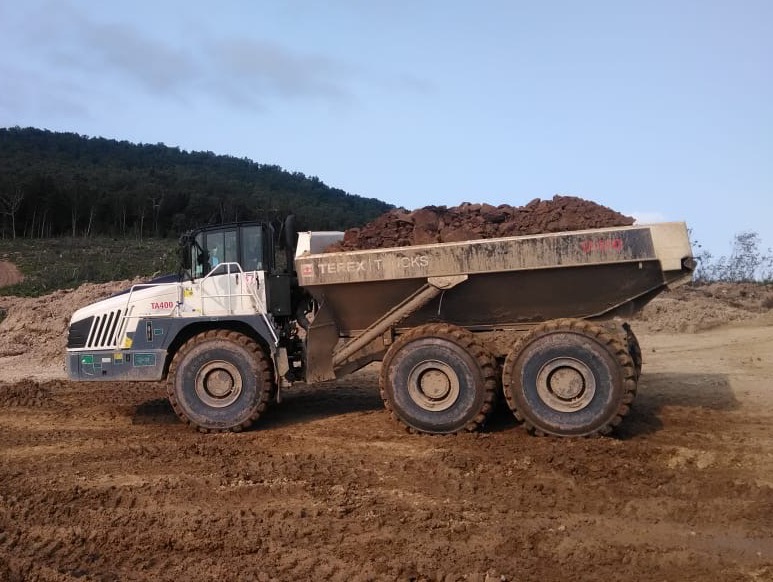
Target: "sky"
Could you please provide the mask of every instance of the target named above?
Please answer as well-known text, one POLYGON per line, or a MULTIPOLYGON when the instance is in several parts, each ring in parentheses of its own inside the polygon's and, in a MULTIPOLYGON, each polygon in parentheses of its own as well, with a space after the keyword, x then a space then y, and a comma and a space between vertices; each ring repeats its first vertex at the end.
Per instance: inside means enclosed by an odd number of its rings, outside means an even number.
POLYGON ((372 2, 365 0, 223 0, 213 2, 167 0, 120 2, 77 0, 0 2, 0 127, 30 127, 235 156, 318 177, 330 186, 407 208, 475 202, 518 205, 557 194, 580 196, 645 221, 686 221, 699 248, 718 256, 730 254, 737 233, 758 232, 764 249, 773 246, 773 0, 541 0, 395 0, 372 2))

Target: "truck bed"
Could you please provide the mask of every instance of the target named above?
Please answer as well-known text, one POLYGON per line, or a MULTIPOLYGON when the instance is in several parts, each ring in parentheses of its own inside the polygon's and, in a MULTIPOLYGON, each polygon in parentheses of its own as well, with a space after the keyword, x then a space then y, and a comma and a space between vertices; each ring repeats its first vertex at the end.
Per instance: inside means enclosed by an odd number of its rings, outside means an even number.
MULTIPOLYGON (((296 255, 296 267, 300 283, 328 310, 342 337, 349 337, 368 327, 390 309, 418 291, 431 279, 466 276, 466 280, 448 288, 402 320, 399 324, 409 327, 428 321, 440 320, 470 328, 506 327, 564 317, 591 318, 633 313, 666 287, 689 281, 694 266, 686 225, 677 222, 622 227, 372 250, 329 253, 307 253, 296 255)), ((304 233, 313 239, 314 233, 304 233)))
POLYGON ((631 315, 666 288, 689 281, 695 266, 685 223, 656 224, 370 250, 324 253, 324 247, 332 242, 330 233, 301 233, 295 263, 300 285, 314 297, 319 307, 306 335, 308 381, 331 380, 382 358, 397 333, 422 324, 441 321, 479 332, 498 330, 525 330, 540 322, 561 318, 600 319, 631 315))

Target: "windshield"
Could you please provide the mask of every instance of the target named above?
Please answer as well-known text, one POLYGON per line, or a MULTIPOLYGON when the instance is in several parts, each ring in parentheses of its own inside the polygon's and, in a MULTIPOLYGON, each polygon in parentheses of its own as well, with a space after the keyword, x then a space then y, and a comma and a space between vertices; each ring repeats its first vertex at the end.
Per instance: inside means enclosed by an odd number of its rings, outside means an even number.
POLYGON ((194 279, 208 274, 221 263, 238 263, 244 271, 265 270, 264 260, 263 229, 261 225, 246 225, 244 226, 234 226, 200 232, 195 236, 195 244, 190 247, 191 257, 191 273, 194 279))

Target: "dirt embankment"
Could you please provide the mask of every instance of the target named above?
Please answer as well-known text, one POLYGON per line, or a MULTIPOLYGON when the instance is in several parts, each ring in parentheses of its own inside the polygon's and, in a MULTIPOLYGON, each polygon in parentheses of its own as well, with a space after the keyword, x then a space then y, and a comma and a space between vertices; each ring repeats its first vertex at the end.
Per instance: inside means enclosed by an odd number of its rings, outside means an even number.
POLYGON ((67 339, 67 329, 71 315, 79 308, 99 300, 131 286, 132 281, 120 281, 103 284, 84 284, 76 289, 60 290, 48 295, 34 298, 9 296, 0 296, 0 363, 5 369, 5 375, 11 374, 16 378, 46 378, 62 376, 64 367, 64 356, 67 339))
POLYGON ((642 328, 655 332, 680 332, 695 333, 730 323, 755 319, 773 309, 773 285, 764 285, 752 283, 714 283, 699 285, 686 285, 664 292, 641 310, 633 319, 637 328, 642 328))

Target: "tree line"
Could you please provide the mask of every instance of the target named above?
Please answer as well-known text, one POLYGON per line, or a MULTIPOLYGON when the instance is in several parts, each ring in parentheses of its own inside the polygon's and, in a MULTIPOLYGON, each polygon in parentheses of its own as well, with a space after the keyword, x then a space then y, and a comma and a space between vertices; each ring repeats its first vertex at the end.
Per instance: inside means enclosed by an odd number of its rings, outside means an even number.
POLYGON ((326 185, 318 178, 241 158, 205 152, 189 152, 161 144, 142 144, 29 128, 0 128, 0 237, 44 238, 65 236, 164 237, 174 236, 196 226, 259 219, 274 220, 293 211, 300 229, 342 230, 368 222, 394 207, 384 202, 352 194, 326 185))

